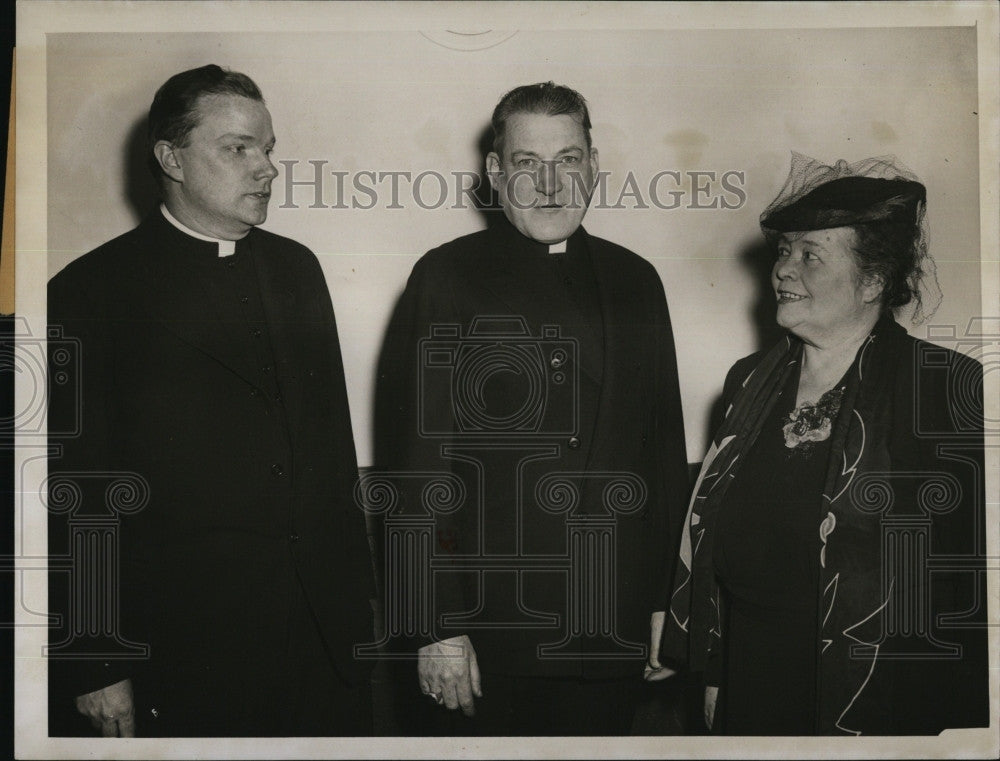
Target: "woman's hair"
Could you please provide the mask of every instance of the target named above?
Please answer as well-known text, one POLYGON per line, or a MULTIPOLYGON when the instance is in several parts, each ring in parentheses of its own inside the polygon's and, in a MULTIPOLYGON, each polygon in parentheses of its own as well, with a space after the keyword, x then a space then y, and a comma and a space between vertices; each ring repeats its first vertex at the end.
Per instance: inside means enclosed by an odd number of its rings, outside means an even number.
POLYGON ((890 157, 868 159, 849 166, 843 159, 830 167, 793 152, 792 170, 782 190, 761 216, 761 228, 772 245, 782 233, 848 227, 855 232, 854 259, 863 282, 882 282, 881 302, 884 310, 897 310, 909 304, 913 305, 912 321, 919 324, 935 311, 941 299, 933 260, 928 254, 925 222, 926 190, 916 177, 890 157), (924 300, 930 294, 935 302, 928 311, 924 300))
POLYGON ((883 284, 881 296, 883 308, 894 310, 914 302, 916 311, 922 308, 919 283, 924 273, 920 262, 919 245, 921 234, 919 222, 912 218, 854 225, 855 239, 854 249, 856 265, 864 281, 869 282, 876 278, 883 284))

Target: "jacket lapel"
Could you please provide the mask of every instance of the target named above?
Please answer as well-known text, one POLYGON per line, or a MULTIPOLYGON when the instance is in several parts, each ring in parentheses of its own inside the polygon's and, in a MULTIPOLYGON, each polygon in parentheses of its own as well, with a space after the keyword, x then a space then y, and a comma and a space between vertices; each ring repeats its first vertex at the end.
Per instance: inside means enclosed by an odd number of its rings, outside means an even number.
POLYGON ((295 357, 307 357, 319 344, 309 342, 314 326, 301 322, 308 313, 307 305, 300 305, 296 299, 297 289, 288 267, 283 265, 281 256, 263 246, 260 238, 252 232, 247 237, 253 256, 260 288, 261 299, 271 343, 271 348, 281 387, 282 398, 291 432, 297 430, 302 410, 299 373, 304 369, 295 361, 295 357))
MULTIPOLYGON (((603 367, 593 438, 594 442, 589 453, 588 464, 600 461, 603 445, 614 440, 619 421, 614 412, 620 405, 608 405, 608 399, 619 393, 617 387, 622 372, 629 373, 632 347, 638 325, 630 318, 628 305, 635 304, 639 296, 620 276, 620 269, 599 243, 584 232, 586 245, 588 245, 599 294, 604 336, 603 367)), ((630 398, 631 394, 627 393, 622 398, 630 398)), ((634 399, 636 405, 642 402, 638 399, 634 399)), ((648 356, 647 361, 654 359, 648 356)))

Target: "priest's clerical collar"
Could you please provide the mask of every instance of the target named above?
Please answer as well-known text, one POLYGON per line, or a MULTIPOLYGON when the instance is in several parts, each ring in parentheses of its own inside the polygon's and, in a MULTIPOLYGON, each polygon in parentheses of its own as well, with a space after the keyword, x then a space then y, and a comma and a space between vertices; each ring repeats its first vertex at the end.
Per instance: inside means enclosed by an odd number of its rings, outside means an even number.
POLYGON ((548 244, 548 254, 558 254, 566 252, 567 243, 566 239, 558 243, 548 244))
POLYGON ((165 219, 182 232, 197 239, 218 244, 218 255, 221 257, 229 256, 235 253, 236 241, 219 239, 208 236, 195 231, 185 225, 178 220, 170 213, 165 204, 161 203, 160 209, 165 219))

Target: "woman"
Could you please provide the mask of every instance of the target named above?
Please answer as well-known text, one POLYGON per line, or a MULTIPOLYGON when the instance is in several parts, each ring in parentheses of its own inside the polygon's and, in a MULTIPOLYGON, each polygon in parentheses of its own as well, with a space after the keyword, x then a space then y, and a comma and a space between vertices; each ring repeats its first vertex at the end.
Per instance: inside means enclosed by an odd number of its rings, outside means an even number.
POLYGON ((731 734, 933 734, 946 727, 988 725, 984 566, 982 367, 969 358, 912 338, 894 321, 894 311, 920 298, 922 273, 931 267, 923 236, 924 186, 881 159, 828 168, 797 156, 790 181, 760 221, 777 254, 772 273, 778 322, 789 334, 776 347, 738 361, 726 378, 723 395, 726 417, 707 454, 692 498, 664 640, 665 653, 706 674, 705 715, 713 731, 731 734))

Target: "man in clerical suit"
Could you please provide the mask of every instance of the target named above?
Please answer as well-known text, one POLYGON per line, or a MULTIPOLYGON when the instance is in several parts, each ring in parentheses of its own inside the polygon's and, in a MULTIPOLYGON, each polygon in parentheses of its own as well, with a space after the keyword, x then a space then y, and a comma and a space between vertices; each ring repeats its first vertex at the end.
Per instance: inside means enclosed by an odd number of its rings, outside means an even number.
POLYGON ((247 76, 211 65, 174 75, 157 91, 149 113, 149 152, 162 189, 162 203, 138 227, 72 262, 49 283, 50 367, 49 441, 57 448, 50 460, 50 606, 60 618, 49 639, 50 734, 87 734, 86 718, 106 736, 364 735, 372 733, 369 662, 353 658, 354 644, 371 640, 372 569, 363 516, 352 500, 357 469, 339 341, 330 296, 317 258, 304 246, 256 227, 265 221, 275 170, 270 157, 276 138, 259 88, 247 76), (66 353, 78 350, 78 362, 66 369, 66 353))
POLYGON ((661 611, 687 498, 686 456, 674 345, 662 283, 654 267, 628 249, 590 235, 581 226, 599 168, 586 102, 576 91, 549 82, 515 88, 501 99, 493 114, 494 144, 485 164, 505 214, 486 229, 430 250, 414 267, 391 321, 383 353, 377 398, 377 468, 394 487, 395 503, 385 512, 388 631, 394 658, 402 662, 400 710, 408 732, 503 735, 628 734, 647 661, 654 611, 661 611), (428 558, 414 566, 402 534, 432 518, 428 558), (405 663, 406 644, 417 657, 405 663))

